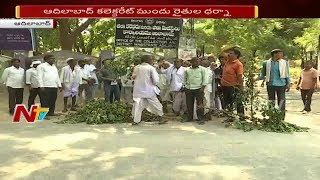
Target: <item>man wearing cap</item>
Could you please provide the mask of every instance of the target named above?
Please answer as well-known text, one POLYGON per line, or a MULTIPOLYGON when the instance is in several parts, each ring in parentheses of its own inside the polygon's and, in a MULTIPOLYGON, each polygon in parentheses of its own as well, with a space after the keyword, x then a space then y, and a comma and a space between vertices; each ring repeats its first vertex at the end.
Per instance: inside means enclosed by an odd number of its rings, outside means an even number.
POLYGON ((269 102, 270 100, 274 106, 276 97, 277 95, 278 105, 280 110, 284 113, 285 111, 285 92, 290 90, 289 65, 287 61, 283 59, 283 51, 279 49, 275 49, 270 52, 272 53, 271 54, 272 58, 268 60, 263 63, 263 66, 261 71, 260 80, 264 80, 266 81, 268 96, 269 102))
POLYGON ((21 104, 23 101, 23 94, 25 83, 25 73, 24 69, 20 67, 20 60, 18 59, 13 59, 11 60, 12 66, 5 69, 2 75, 2 81, 6 86, 8 90, 9 98, 9 112, 12 116, 14 113, 14 111, 16 104, 21 104))
POLYGON ((28 110, 30 110, 31 106, 35 104, 35 99, 38 95, 40 99, 40 103, 42 101, 40 88, 39 87, 38 76, 37 69, 36 69, 41 63, 41 61, 40 61, 36 60, 38 61, 33 61, 30 67, 32 67, 26 71, 26 84, 29 90, 28 106, 28 110))
POLYGON ((76 60, 72 58, 68 58, 67 61, 68 65, 62 68, 61 71, 60 78, 63 88, 64 103, 64 107, 63 112, 67 112, 68 111, 67 106, 69 96, 72 100, 71 111, 75 111, 76 96, 78 95, 79 89, 79 85, 80 79, 79 72, 80 70, 78 66, 75 65, 77 65, 77 61, 76 60))
POLYGON ((60 80, 58 70, 54 64, 55 62, 55 57, 52 55, 45 55, 44 58, 44 63, 40 64, 37 68, 39 86, 41 90, 41 92, 43 99, 41 106, 49 108, 49 112, 48 112, 47 116, 57 116, 55 113, 56 102, 57 98, 58 88, 61 92, 62 88, 61 82, 60 80))

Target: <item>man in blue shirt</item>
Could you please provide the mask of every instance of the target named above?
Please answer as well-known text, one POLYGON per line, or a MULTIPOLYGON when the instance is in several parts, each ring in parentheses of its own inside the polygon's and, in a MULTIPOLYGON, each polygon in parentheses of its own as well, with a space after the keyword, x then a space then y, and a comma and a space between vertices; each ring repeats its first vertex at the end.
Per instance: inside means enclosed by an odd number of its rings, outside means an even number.
POLYGON ((289 92, 290 88, 289 65, 287 61, 283 59, 283 51, 279 49, 275 49, 271 51, 271 53, 272 58, 271 59, 264 62, 263 65, 261 72, 260 80, 264 80, 266 81, 268 96, 269 101, 271 101, 274 105, 275 103, 275 96, 277 95, 278 104, 279 108, 282 112, 285 112, 285 92, 289 92))

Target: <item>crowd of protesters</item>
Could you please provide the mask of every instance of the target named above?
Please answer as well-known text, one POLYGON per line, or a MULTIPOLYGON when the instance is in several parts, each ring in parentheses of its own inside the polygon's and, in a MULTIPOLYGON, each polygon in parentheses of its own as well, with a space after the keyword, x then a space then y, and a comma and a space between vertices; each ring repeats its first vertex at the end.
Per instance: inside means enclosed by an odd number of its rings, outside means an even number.
MULTIPOLYGON (((211 112, 230 111, 236 110, 239 117, 244 117, 245 109, 242 102, 236 99, 244 87, 244 73, 245 69, 240 59, 241 53, 238 48, 231 48, 223 51, 218 57, 211 56, 204 58, 195 57, 188 60, 162 58, 156 62, 153 56, 147 55, 142 56, 140 64, 132 65, 133 72, 121 77, 118 76, 110 66, 110 59, 104 61, 104 66, 99 70, 94 66, 91 59, 67 59, 67 65, 59 72, 55 65, 55 57, 51 55, 44 56, 44 62, 38 61, 32 61, 31 68, 26 71, 20 67, 20 59, 12 59, 12 65, 4 70, 2 80, 8 89, 9 99, 9 113, 13 115, 16 104, 23 103, 23 96, 25 85, 29 90, 28 108, 35 104, 35 98, 39 96, 41 107, 49 108, 48 116, 56 116, 55 111, 56 102, 59 91, 63 93, 64 101, 63 113, 69 110, 68 100, 71 99, 70 111, 76 111, 78 104, 82 104, 95 99, 99 83, 103 84, 105 102, 111 103, 122 100, 133 104, 132 113, 134 126, 140 123, 143 110, 145 109, 159 117, 159 124, 167 122, 160 117, 171 110, 177 116, 183 116, 182 122, 190 122, 195 120, 200 124, 204 124, 211 112), (173 104, 169 110, 169 104, 173 104)), ((280 110, 285 113, 285 102, 286 94, 290 89, 289 62, 283 59, 283 50, 276 49, 271 52, 271 58, 263 63, 260 76, 255 80, 262 80, 267 84, 268 99, 275 105, 276 98, 280 110)), ((301 95, 304 105, 303 113, 310 112, 312 95, 317 85, 318 72, 310 62, 306 62, 296 89, 301 90, 301 95)))

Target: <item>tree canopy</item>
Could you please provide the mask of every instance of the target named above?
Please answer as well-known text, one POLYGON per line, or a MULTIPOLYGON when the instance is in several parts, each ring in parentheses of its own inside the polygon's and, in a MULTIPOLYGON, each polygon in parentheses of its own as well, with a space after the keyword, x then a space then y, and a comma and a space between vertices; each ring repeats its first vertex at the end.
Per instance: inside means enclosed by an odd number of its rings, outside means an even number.
MULTIPOLYGON (((318 37, 320 33, 320 20, 316 19, 198 19, 194 21, 194 31, 190 30, 192 26, 188 26, 188 22, 184 24, 184 33, 190 34, 192 31, 197 40, 197 47, 200 48, 204 46, 205 53, 218 55, 224 47, 239 46, 243 51, 246 56, 257 56, 264 58, 270 54, 271 49, 280 48, 286 52, 286 56, 291 59, 297 59, 301 57, 302 48, 307 48, 311 50, 316 50, 318 43, 318 37)), ((115 19, 63 19, 58 21, 58 28, 50 30, 37 30, 38 48, 38 52, 44 52, 61 49, 66 50, 72 50, 88 54, 97 54, 102 50, 112 50, 114 47, 115 19)))

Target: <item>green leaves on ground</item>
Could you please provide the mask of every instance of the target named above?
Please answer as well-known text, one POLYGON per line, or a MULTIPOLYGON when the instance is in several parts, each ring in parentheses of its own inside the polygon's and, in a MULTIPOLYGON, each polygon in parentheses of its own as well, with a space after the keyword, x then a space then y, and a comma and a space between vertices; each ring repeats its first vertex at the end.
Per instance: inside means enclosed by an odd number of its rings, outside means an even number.
POLYGON ((250 118, 251 117, 237 118, 235 114, 229 115, 231 114, 228 115, 230 119, 233 119, 234 121, 228 123, 226 126, 227 127, 231 126, 232 127, 243 130, 245 132, 251 131, 255 129, 263 131, 271 132, 284 133, 303 132, 306 132, 310 129, 306 127, 301 127, 284 121, 285 115, 283 112, 278 109, 277 109, 272 105, 261 105, 262 108, 260 110, 262 113, 263 118, 256 118, 258 117, 250 118))
POLYGON ((110 123, 121 123, 130 122, 132 121, 131 114, 131 107, 129 106, 125 103, 121 102, 107 103, 103 100, 95 100, 97 101, 92 101, 87 104, 77 112, 68 114, 65 119, 59 122, 57 122, 61 124, 68 123, 74 124, 77 123, 97 124, 110 123))

